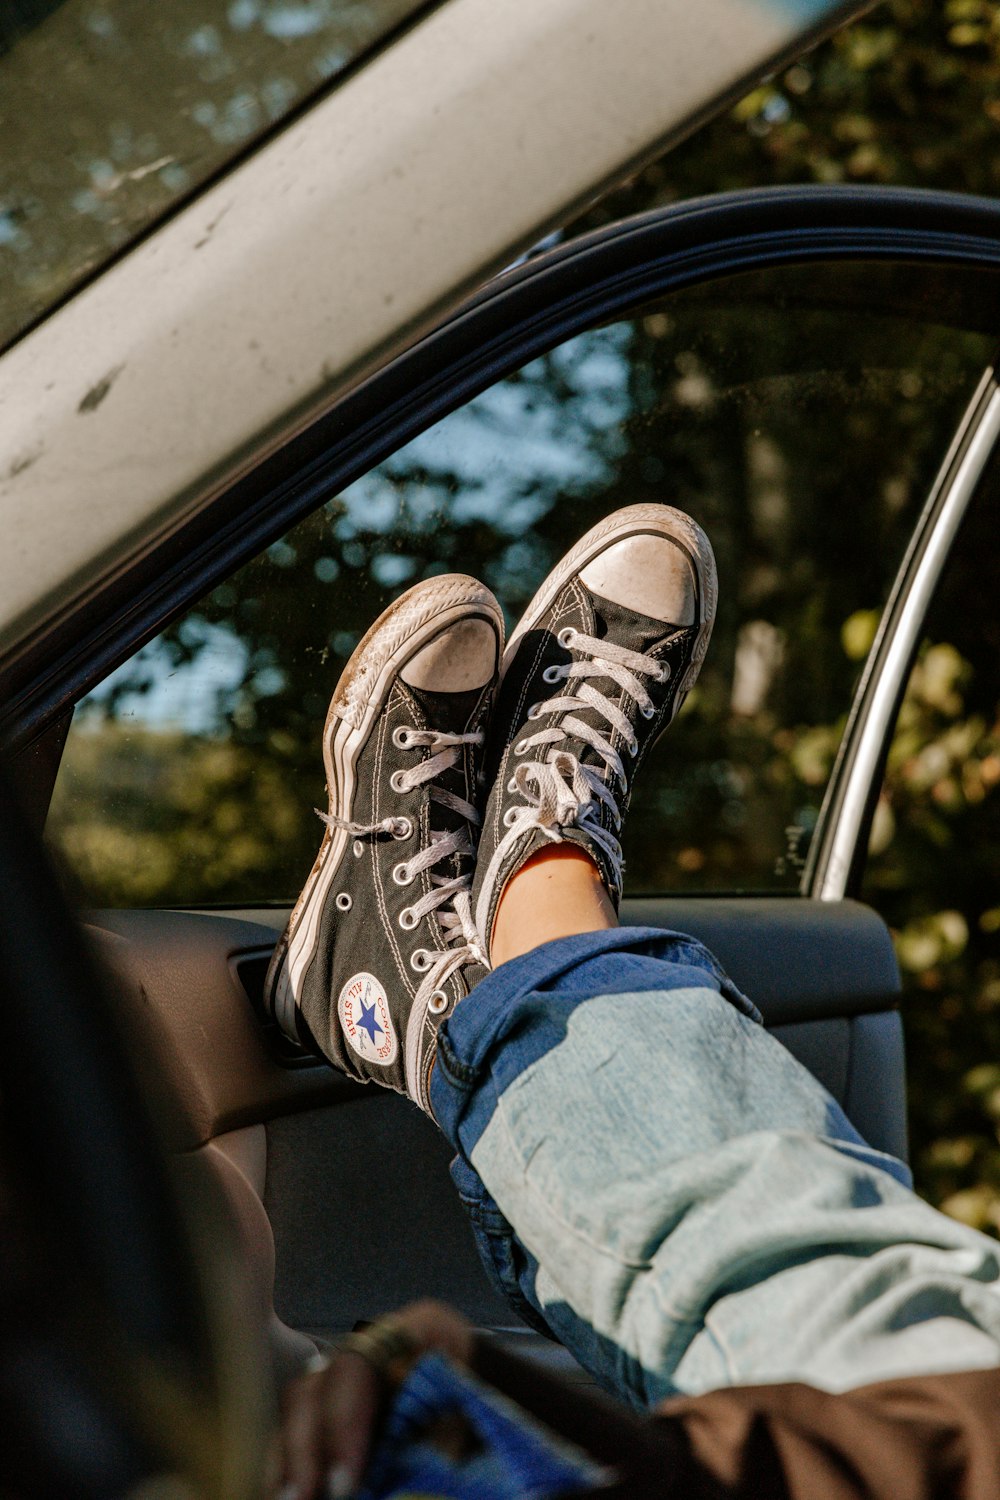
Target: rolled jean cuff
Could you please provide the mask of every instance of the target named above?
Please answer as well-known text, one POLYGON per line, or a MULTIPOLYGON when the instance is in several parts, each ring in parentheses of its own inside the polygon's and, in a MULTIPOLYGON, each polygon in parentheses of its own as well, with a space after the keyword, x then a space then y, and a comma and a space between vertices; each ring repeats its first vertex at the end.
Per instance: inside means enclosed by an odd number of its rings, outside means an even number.
POLYGON ((626 927, 569 936, 542 945, 498 967, 479 984, 442 1027, 438 1035, 437 1062, 431 1078, 430 1098, 433 1115, 452 1146, 467 1159, 489 1117, 496 1098, 520 1073, 565 1038, 567 1019, 578 1004, 592 996, 661 991, 709 985, 741 1012, 760 1024, 762 1017, 751 1001, 734 985, 705 945, 688 935, 651 927, 626 927), (492 1078, 491 1098, 473 1106, 473 1097, 487 1070, 492 1078), (544 1007, 538 1005, 540 994, 549 997, 544 1007))
POLYGON ((742 1013, 760 1023, 759 1012, 728 978, 705 946, 689 936, 654 928, 626 928, 576 935, 550 942, 502 965, 475 988, 438 1032, 437 1062, 432 1074, 430 1094, 433 1115, 457 1153, 450 1169, 489 1279, 526 1324, 546 1333, 552 1333, 534 1294, 537 1265, 490 1194, 470 1158, 507 1085, 564 1039, 573 1010, 595 996, 711 987, 742 1013))

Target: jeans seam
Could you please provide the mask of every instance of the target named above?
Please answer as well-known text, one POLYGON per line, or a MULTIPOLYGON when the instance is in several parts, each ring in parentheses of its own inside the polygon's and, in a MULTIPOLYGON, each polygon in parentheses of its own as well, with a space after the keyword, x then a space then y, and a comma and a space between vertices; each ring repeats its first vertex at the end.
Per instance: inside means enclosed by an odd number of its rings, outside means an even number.
POLYGON ((732 1386, 739 1383, 736 1359, 733 1351, 721 1331, 715 1326, 711 1310, 705 1314, 703 1321, 704 1330, 717 1350, 722 1360, 727 1379, 732 1386))
POLYGON ((499 1210, 488 1207, 477 1201, 461 1198, 460 1200, 464 1211, 472 1221, 482 1229, 484 1233, 497 1237, 506 1238, 516 1237, 509 1223, 499 1210))
POLYGON ((463 1093, 467 1093, 469 1089, 476 1081, 479 1070, 464 1063, 454 1052, 443 1034, 438 1034, 437 1059, 451 1083, 463 1093))

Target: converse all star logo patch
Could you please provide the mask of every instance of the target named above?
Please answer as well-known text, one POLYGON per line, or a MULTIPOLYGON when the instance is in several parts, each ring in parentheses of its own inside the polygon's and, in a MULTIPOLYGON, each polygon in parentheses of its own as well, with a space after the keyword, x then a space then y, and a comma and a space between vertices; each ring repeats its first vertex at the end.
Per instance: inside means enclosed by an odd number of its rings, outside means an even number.
POLYGON ((385 1066, 392 1064, 396 1058, 398 1050, 397 1039, 390 1016, 386 992, 376 977, 367 972, 360 972, 352 977, 342 988, 338 1001, 338 1014, 343 1031, 353 1049, 366 1061, 385 1066))

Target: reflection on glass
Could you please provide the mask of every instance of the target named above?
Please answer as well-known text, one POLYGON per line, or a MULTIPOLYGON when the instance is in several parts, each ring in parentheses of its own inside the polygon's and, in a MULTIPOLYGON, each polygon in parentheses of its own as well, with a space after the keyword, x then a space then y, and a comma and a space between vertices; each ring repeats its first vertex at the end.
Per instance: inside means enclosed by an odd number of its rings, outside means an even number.
POLYGON ((610 509, 638 501, 667 501, 690 511, 712 536, 719 562, 721 598, 715 637, 697 690, 642 772, 626 832, 626 890, 795 890, 861 662, 915 518, 952 432, 992 350, 987 336, 843 305, 857 268, 811 268, 793 298, 794 275, 757 273, 701 294, 664 302, 570 340, 454 412, 297 526, 106 682, 79 709, 56 794, 51 825, 89 900, 128 903, 277 901, 294 895, 314 856, 320 829, 311 809, 324 801, 318 746, 329 694, 344 662, 373 617, 408 583, 438 571, 474 572, 498 593, 511 623, 564 548, 610 509))
POLYGON ((308 96, 325 85, 425 0, 96 0, 22 0, 7 12, 0 7, 0 348, 86 276, 308 96))

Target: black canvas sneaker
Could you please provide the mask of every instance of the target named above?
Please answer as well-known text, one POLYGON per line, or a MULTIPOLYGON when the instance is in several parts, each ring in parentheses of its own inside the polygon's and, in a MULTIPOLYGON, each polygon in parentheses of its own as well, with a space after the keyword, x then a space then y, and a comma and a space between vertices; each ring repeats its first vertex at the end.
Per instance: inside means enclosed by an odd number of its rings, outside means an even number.
POLYGON ((497 905, 508 881, 529 857, 551 842, 575 842, 593 857, 616 907, 622 891, 622 856, 619 835, 635 772, 694 684, 708 645, 718 596, 715 563, 708 539, 692 518, 666 505, 644 504, 621 509, 588 532, 546 578, 506 647, 487 753, 486 784, 491 787, 483 820, 473 890, 473 914, 480 937, 488 952, 497 905))
POLYGON ((405 1092, 428 1112, 428 1085, 439 1024, 486 971, 487 959, 471 919, 470 889, 478 815, 474 805, 487 719, 495 688, 503 639, 503 615, 493 594, 473 578, 449 574, 418 583, 386 610, 355 650, 335 690, 324 730, 323 749, 329 797, 326 828, 315 864, 270 963, 264 994, 275 1019, 292 1038, 312 1040, 343 1072, 405 1092))

